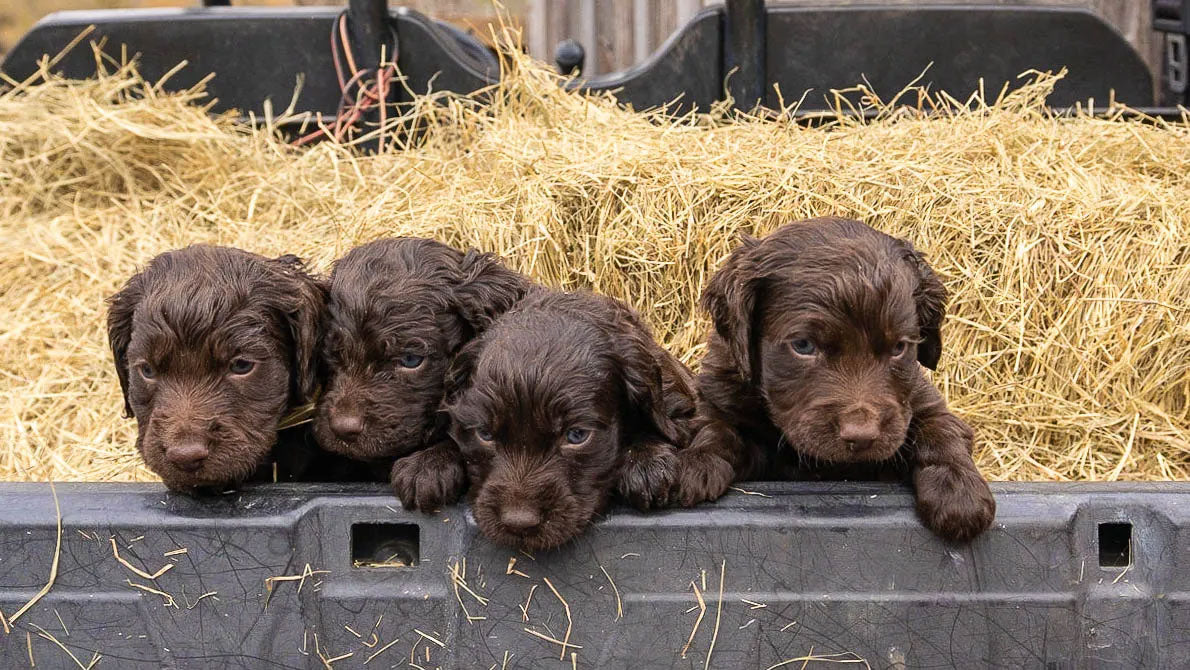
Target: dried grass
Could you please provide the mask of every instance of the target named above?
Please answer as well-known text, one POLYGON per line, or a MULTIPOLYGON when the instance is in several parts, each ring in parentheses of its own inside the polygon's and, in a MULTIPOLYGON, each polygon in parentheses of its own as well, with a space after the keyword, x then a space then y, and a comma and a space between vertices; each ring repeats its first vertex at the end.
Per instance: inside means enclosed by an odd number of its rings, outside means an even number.
POLYGON ((0 96, 0 480, 152 480, 133 452, 134 423, 125 419, 104 336, 103 299, 151 256, 199 240, 234 245, 266 254, 298 253, 320 271, 353 245, 385 235, 423 235, 500 252, 513 265, 554 286, 594 289, 629 301, 644 312, 664 344, 691 364, 698 363, 707 322, 696 306, 699 291, 741 232, 765 233, 783 221, 826 214, 858 217, 924 247, 954 296, 945 330, 946 351, 936 380, 957 412, 977 427, 979 463, 992 478, 1014 480, 1186 479, 1190 469, 1190 126, 1137 122, 1121 110, 1109 118, 1055 118, 1042 107, 1055 78, 1032 74, 1016 90, 988 101, 911 93, 935 118, 896 112, 858 88, 842 96, 882 112, 870 122, 836 119, 824 129, 718 113, 674 119, 623 111, 610 99, 563 93, 549 74, 518 59, 485 107, 458 97, 421 98, 395 125, 417 121, 426 132, 420 145, 367 158, 330 142, 297 150, 276 139, 267 120, 254 129, 206 113, 202 91, 166 95, 125 64, 94 81, 69 82, 51 77, 0 96))
POLYGON ((48 579, 45 585, 18 609, 12 614, 6 617, 0 612, 0 623, 4 629, 5 635, 9 634, 11 624, 15 624, 20 617, 29 610, 43 597, 51 590, 56 580, 60 563, 62 539, 62 517, 60 505, 53 482, 51 480, 50 488, 55 508, 56 522, 56 537, 55 550, 51 561, 48 579))

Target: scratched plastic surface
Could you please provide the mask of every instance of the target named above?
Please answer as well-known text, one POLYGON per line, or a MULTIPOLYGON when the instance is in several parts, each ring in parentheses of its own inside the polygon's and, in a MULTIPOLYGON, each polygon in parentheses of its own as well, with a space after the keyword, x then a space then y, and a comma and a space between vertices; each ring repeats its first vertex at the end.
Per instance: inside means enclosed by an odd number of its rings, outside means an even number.
MULTIPOLYGON (((432 516, 405 512, 379 487, 270 485, 206 500, 173 495, 156 485, 58 484, 62 521, 60 561, 52 589, 0 636, 0 667, 66 668, 141 668, 448 668, 704 668, 752 668, 764 669, 799 657, 864 660, 873 668, 1175 668, 1190 665, 1190 484, 1113 485, 996 484, 999 511, 993 529, 969 546, 947 545, 926 532, 914 518, 909 491, 892 485, 754 483, 710 506, 645 515, 618 508, 573 544, 531 557, 485 541, 462 506, 432 516), (416 554, 415 566, 358 567, 356 560, 405 564, 416 554)), ((41 589, 49 577, 57 535, 53 499, 48 484, 0 484, 0 610, 9 618, 41 589)))

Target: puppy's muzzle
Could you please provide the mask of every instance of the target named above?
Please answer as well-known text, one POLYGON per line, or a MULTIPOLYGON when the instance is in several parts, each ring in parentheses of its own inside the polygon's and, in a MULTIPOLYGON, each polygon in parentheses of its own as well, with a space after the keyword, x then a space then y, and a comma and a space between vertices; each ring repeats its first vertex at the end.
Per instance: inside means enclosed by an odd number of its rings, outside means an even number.
POLYGON ((527 504, 519 504, 504 508, 500 513, 501 524, 511 533, 519 535, 529 534, 537 529, 542 524, 542 516, 539 510, 527 504))
POLYGON ((208 441, 204 438, 194 437, 187 437, 174 442, 165 448, 165 456, 169 463, 180 470, 193 473, 201 469, 210 452, 208 441))
POLYGON ((854 452, 862 452, 868 450, 880 438, 882 430, 881 412, 870 406, 861 406, 852 408, 840 414, 838 421, 838 436, 846 445, 848 449, 854 452))
POLYGON ((364 418, 360 413, 348 411, 343 411, 336 409, 332 409, 330 419, 330 428, 337 438, 346 442, 354 441, 364 431, 364 418))

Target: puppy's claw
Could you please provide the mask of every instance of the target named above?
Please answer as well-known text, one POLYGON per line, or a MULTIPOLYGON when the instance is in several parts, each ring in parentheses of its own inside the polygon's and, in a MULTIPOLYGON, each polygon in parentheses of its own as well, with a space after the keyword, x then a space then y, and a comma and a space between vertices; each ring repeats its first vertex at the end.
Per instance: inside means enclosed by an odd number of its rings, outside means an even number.
POLYGON ((463 493, 466 483, 465 472, 461 457, 455 449, 438 445, 400 458, 394 463, 391 473, 391 487, 406 509, 417 509, 423 511, 431 511, 456 502, 463 493))
POLYGON ((988 484, 975 469, 948 465, 932 465, 921 468, 914 473, 918 514, 929 529, 945 539, 960 542, 970 541, 988 528, 994 520, 996 505, 988 484))
POLYGON ((642 511, 663 506, 667 502, 676 477, 677 465, 677 457, 673 446, 666 443, 658 442, 634 446, 626 457, 617 486, 619 493, 633 506, 642 511))
POLYGON ((677 502, 684 507, 691 507, 701 502, 716 500, 726 492, 734 478, 735 472, 731 464, 719 455, 703 449, 688 449, 678 453, 677 502))

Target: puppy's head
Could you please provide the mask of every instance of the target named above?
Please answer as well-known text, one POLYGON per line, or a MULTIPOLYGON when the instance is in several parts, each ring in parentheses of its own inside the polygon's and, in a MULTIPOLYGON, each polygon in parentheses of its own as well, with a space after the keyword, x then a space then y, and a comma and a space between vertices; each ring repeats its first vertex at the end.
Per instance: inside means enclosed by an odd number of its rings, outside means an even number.
POLYGON ((462 450, 468 469, 473 514, 482 532, 493 541, 530 550, 554 548, 579 534, 605 506, 614 486, 623 452, 634 437, 647 432, 674 443, 679 437, 672 422, 665 415, 661 373, 649 334, 624 307, 606 298, 587 294, 545 293, 530 299, 500 320, 487 334, 465 347, 451 368, 450 434, 462 450))
POLYGON ((299 260, 291 255, 273 260, 232 248, 198 245, 160 255, 109 299, 108 332, 127 413, 138 421, 137 447, 148 466, 174 491, 223 486, 244 480, 266 459, 276 440, 277 424, 289 408, 310 400, 316 384, 315 357, 324 296, 318 284, 303 271, 299 260))
POLYGON ((941 352, 940 330, 946 296, 942 284, 911 245, 874 230, 861 222, 839 219, 820 219, 786 225, 762 240, 746 239, 709 283, 702 300, 741 379, 757 388, 766 400, 773 420, 792 447, 805 456, 828 462, 880 461, 892 457, 904 442, 912 412, 909 399, 916 384, 925 383, 917 366, 935 367, 941 352))
POLYGON ((439 427, 438 415, 448 363, 460 346, 487 327, 490 322, 523 295, 529 280, 501 265, 494 256, 473 252, 463 253, 432 240, 403 238, 379 240, 356 248, 337 262, 330 277, 325 341, 323 351, 325 383, 314 425, 314 432, 325 449, 360 460, 395 458, 424 446, 439 427))

